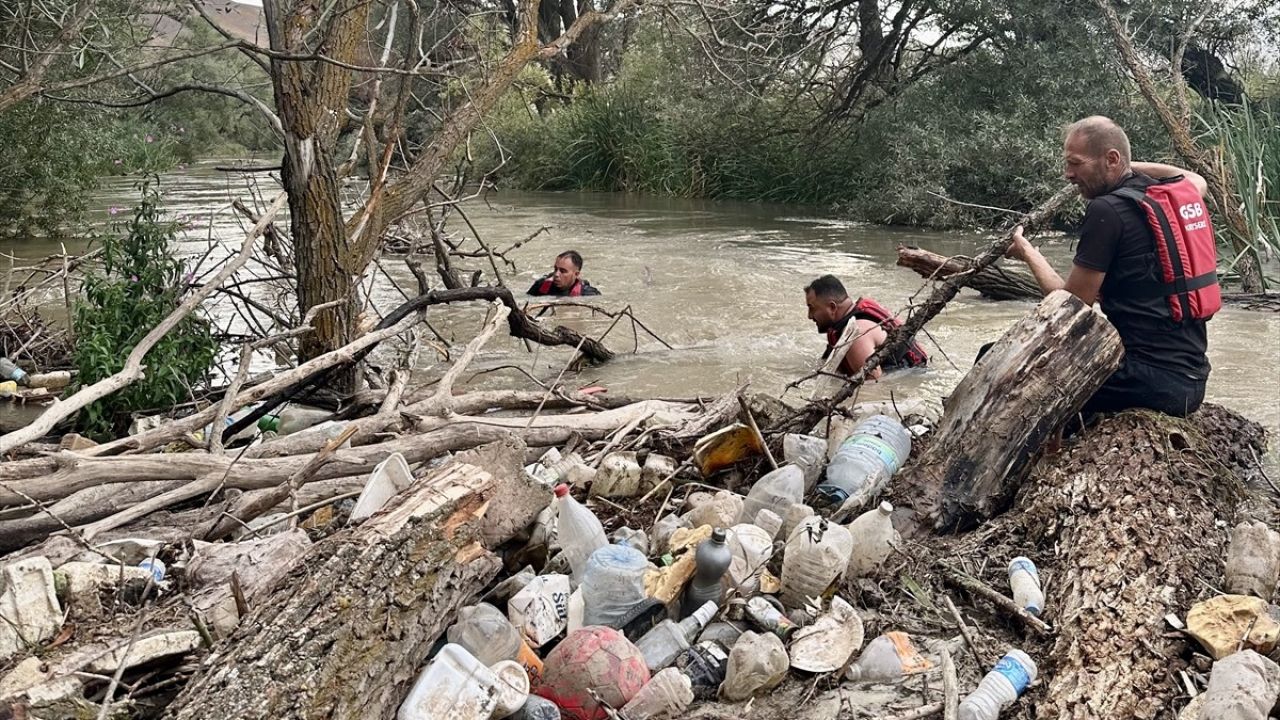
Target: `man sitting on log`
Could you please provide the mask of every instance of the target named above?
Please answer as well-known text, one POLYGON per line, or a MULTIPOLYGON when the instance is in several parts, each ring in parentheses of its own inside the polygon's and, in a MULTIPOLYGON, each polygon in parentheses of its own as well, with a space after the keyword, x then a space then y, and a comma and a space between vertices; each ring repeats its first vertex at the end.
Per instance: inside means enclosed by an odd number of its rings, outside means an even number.
POLYGON ((555 260, 552 272, 536 280, 527 292, 531 295, 542 296, 561 296, 572 297, 600 295, 600 292, 580 276, 584 258, 575 250, 568 250, 558 255, 555 260))
POLYGON ((1170 165, 1131 161, 1129 140, 1121 127, 1108 118, 1094 115, 1067 126, 1064 143, 1065 176, 1088 202, 1072 270, 1064 281, 1017 227, 1008 256, 1026 262, 1045 294, 1064 288, 1090 305, 1101 298, 1101 308, 1120 335, 1126 353, 1122 365, 1084 406, 1083 415, 1143 407, 1182 417, 1196 410, 1203 401, 1208 374, 1206 321, 1221 307, 1214 236, 1203 197, 1207 186, 1201 175, 1170 165))
MULTIPOLYGON (((827 334, 827 346, 822 359, 827 360, 836 348, 850 321, 856 321, 857 326, 839 367, 841 374, 852 375, 861 370, 866 360, 887 338, 887 331, 902 324, 889 310, 869 298, 852 299, 839 279, 829 274, 816 279, 804 288, 809 319, 815 323, 818 332, 827 334)), ((913 338, 905 349, 884 360, 869 376, 873 379, 879 378, 884 371, 927 365, 928 355, 913 338)))

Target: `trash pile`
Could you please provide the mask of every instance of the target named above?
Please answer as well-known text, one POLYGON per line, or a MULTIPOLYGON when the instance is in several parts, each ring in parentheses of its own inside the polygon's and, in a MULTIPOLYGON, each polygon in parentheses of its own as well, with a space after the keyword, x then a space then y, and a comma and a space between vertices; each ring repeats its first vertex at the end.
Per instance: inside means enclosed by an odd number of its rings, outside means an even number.
MULTIPOLYGON (((523 469, 488 467, 490 475, 513 471, 534 492, 533 523, 516 522, 494 551, 502 568, 440 622, 427 653, 408 662, 415 674, 396 681, 398 720, 654 720, 669 718, 943 717, 977 720, 1031 716, 1024 696, 1042 694, 1056 616, 1038 565, 1056 560, 1043 550, 976 544, 975 535, 946 539, 924 533, 890 501, 892 480, 930 433, 938 415, 922 404, 862 404, 823 423, 827 437, 792 434, 781 439, 781 464, 749 422, 707 430, 685 458, 611 440, 530 450, 523 469), (973 603, 967 619, 944 590, 948 586, 973 603), (1008 578, 1002 588, 981 579, 1008 578)), ((362 544, 414 532, 413 517, 439 520, 409 503, 450 493, 466 479, 449 479, 450 458, 414 463, 394 452, 355 491, 257 517, 221 542, 176 542, 144 533, 90 544, 69 531, 7 557, 0 579, 0 704, 17 717, 78 719, 114 708, 120 717, 190 717, 169 707, 194 674, 225 679, 232 649, 278 621, 259 612, 284 595, 311 592, 321 545, 362 544)), ((1180 718, 1266 720, 1280 695, 1280 667, 1269 657, 1280 640, 1280 610, 1270 603, 1280 575, 1280 534, 1263 523, 1242 523, 1232 531, 1223 594, 1198 602, 1183 619, 1169 615, 1166 630, 1198 641, 1207 663, 1177 676, 1192 699, 1180 718)), ((316 432, 343 441, 322 411, 272 419, 271 433, 316 432)), ((491 515, 524 500, 499 492, 470 515, 491 515)), ((277 658, 282 676, 303 671, 277 658)), ((336 600, 342 609, 362 600, 345 596, 336 600)))

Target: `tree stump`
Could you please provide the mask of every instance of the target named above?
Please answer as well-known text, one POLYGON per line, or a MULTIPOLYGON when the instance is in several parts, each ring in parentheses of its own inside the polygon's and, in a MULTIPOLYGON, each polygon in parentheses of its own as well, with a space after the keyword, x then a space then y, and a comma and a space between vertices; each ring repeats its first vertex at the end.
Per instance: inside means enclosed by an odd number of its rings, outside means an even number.
POLYGON ((1013 327, 980 359, 945 401, 943 419, 926 451, 905 475, 906 496, 917 498, 914 509, 941 531, 965 529, 1006 509, 1030 462, 1048 436, 1076 412, 1119 365, 1124 353, 1118 333, 1100 313, 1065 291, 1055 291, 1013 327))
MULTIPOLYGON (((499 479, 486 468, 456 460, 421 479, 368 522, 317 544, 223 644, 218 646, 169 711, 168 717, 183 720, 267 719, 271 720, 392 718, 432 647, 462 606, 470 602, 496 575, 502 564, 481 542, 490 501, 501 503, 499 479)), ((514 457, 485 466, 519 466, 524 448, 517 442, 499 445, 514 457)), ((474 452, 468 460, 484 463, 483 456, 474 452)))
MULTIPOLYGON (((993 300, 1041 299, 1044 295, 1033 277, 1023 272, 1009 271, 995 264, 982 270, 969 279, 966 286, 993 300)), ((899 246, 897 265, 909 268, 923 277, 933 279, 944 279, 969 269, 970 263, 967 259, 943 256, 924 249, 910 246, 899 246)))

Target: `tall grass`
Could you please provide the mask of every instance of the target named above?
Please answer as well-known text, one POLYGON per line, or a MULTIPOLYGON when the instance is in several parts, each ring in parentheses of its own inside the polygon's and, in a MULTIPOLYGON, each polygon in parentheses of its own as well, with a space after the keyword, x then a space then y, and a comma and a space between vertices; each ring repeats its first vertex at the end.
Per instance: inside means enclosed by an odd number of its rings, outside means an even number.
MULTIPOLYGON (((1280 285, 1275 277, 1266 278, 1266 269, 1280 259, 1280 114, 1272 109, 1246 104, 1238 106, 1212 105, 1200 118, 1220 149, 1223 162, 1233 175, 1242 212, 1248 224, 1250 236, 1242 239, 1250 254, 1264 271, 1264 282, 1269 289, 1280 285)), ((1224 225, 1223 233, 1228 239, 1233 231, 1224 225)))

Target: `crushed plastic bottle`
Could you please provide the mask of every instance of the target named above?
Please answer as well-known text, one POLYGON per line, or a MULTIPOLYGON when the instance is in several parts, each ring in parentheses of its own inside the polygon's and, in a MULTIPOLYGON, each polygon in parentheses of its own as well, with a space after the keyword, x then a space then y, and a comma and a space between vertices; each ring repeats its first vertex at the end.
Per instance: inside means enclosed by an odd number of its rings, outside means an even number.
POLYGON ((738 518, 743 517, 745 502, 740 496, 726 490, 721 490, 714 494, 709 501, 704 502, 691 509, 685 516, 691 527, 695 528, 704 525, 715 527, 727 527, 737 522, 743 522, 738 518))
POLYGON ((650 672, 656 672, 670 665, 684 650, 688 649, 693 641, 715 615, 718 606, 713 602, 707 602, 689 616, 677 622, 668 619, 660 623, 641 638, 636 645, 644 657, 645 663, 650 672))
POLYGON ((804 480, 803 471, 795 465, 784 465, 760 478, 751 488, 744 501, 737 523, 751 522, 761 510, 768 509, 782 516, 790 505, 801 501, 804 493, 804 480))
POLYGON ((519 632, 502 612, 489 603, 480 603, 462 608, 458 613, 458 620, 447 631, 447 642, 458 644, 466 649, 485 665, 492 666, 504 660, 515 660, 523 667, 530 678, 535 680, 541 676, 542 662, 525 641, 519 632))
POLYGON ((1002 709, 1016 701, 1025 691, 1035 679, 1037 672, 1036 664, 1026 653, 1012 648, 981 681, 978 687, 961 701, 958 714, 959 720, 997 720, 1002 709))
POLYGON ((1037 569, 1034 563, 1028 558, 1020 556, 1012 560, 1008 568, 1009 581, 1013 595, 1014 602, 1031 614, 1037 616, 1041 613, 1044 605, 1044 598, 1037 569))
POLYGON ((451 643, 445 645, 422 672, 396 713, 397 720, 438 720, 443 717, 452 720, 489 720, 498 706, 496 687, 498 679, 494 672, 461 646, 451 643))
POLYGON ((766 530, 751 524, 738 524, 729 529, 727 544, 731 557, 725 581, 729 589, 736 590, 740 597, 751 597, 759 591, 760 578, 773 554, 773 536, 766 530))
POLYGON ((901 423, 885 415, 875 415, 858 424, 853 433, 841 446, 827 467, 825 482, 817 486, 816 492, 827 504, 859 508, 881 491, 895 472, 906 462, 911 450, 911 435, 901 423))
POLYGON ((846 570, 852 550, 853 540, 847 528, 817 516, 811 516, 800 523, 787 540, 784 552, 781 579, 782 588, 781 601, 788 607, 802 607, 807 598, 821 596, 846 570))
POLYGON ((673 720, 680 718, 694 699, 691 681, 689 677, 674 668, 666 668, 653 676, 650 680, 622 710, 622 716, 628 720, 673 720))
POLYGON ((815 486, 827 464, 826 442, 822 439, 806 435, 794 434, 785 434, 783 440, 783 453, 785 461, 795 465, 802 469, 805 481, 805 493, 810 492, 815 486))
POLYGON ((672 535, 678 528, 692 528, 691 524, 683 515, 669 514, 659 519, 654 525, 650 532, 650 550, 656 555, 664 555, 669 548, 669 542, 672 535))
POLYGON ((612 533, 610 540, 615 544, 625 545, 633 548, 647 556, 649 547, 649 540, 648 535, 643 531, 623 526, 619 528, 612 533))
POLYGON ((700 542, 695 552, 695 572, 685 590, 681 605, 681 617, 687 617, 709 602, 718 606, 724 594, 721 581, 730 566, 732 559, 732 553, 726 541, 727 535, 724 529, 716 528, 708 539, 700 542))
POLYGON ((584 626, 598 625, 620 628, 632 609, 645 599, 644 576, 651 566, 644 554, 627 545, 614 544, 601 547, 590 555, 580 586, 584 609, 583 620, 584 626))
POLYGON ((856 661, 846 670, 846 679, 861 681, 890 682, 897 681, 908 675, 922 672, 932 667, 932 663, 925 659, 914 646, 906 633, 895 631, 881 635, 870 642, 856 661))
POLYGON ((1260 521, 1239 523, 1232 531, 1225 567, 1225 588, 1228 593, 1255 596, 1269 602, 1280 577, 1280 534, 1260 521))
POLYGON ((596 550, 609 544, 599 519, 587 508, 575 500, 569 493, 569 485, 562 484, 555 487, 557 510, 557 543, 563 551, 571 569, 572 581, 575 586, 581 582, 589 559, 596 550))
POLYGON ((721 621, 709 624, 698 637, 698 642, 714 641, 726 647, 732 647, 738 640, 745 629, 728 622, 721 621))
POLYGON ((137 566, 150 572, 154 583, 160 583, 164 580, 167 570, 165 564, 157 558, 152 557, 143 560, 137 566))
POLYGON ((866 512, 850 523, 849 530, 853 540, 853 548, 846 573, 847 577, 858 578, 874 574, 883 564, 891 554, 895 546, 900 545, 901 538, 892 525, 891 516, 894 507, 888 502, 882 502, 876 509, 866 512))
POLYGON ((771 540, 777 538, 782 532, 784 522, 781 516, 773 511, 766 509, 758 512, 753 524, 768 534, 771 540))
POLYGON ((631 451, 612 452, 601 461, 595 481, 591 487, 591 495, 614 498, 623 497, 633 497, 639 494, 641 470, 635 452, 631 451))
POLYGON ((745 700, 777 686, 786 676, 790 664, 785 645, 780 638, 771 633, 759 634, 747 630, 730 651, 725 677, 720 692, 725 699, 736 702, 745 700))
POLYGON ((640 488, 647 492, 675 474, 679 465, 673 458, 657 453, 652 452, 647 455, 641 470, 640 488))
POLYGON ((816 514, 813 508, 806 504, 797 502, 790 505, 785 511, 783 515, 783 521, 781 529, 781 538, 784 540, 790 537, 797 527, 808 518, 816 514))

